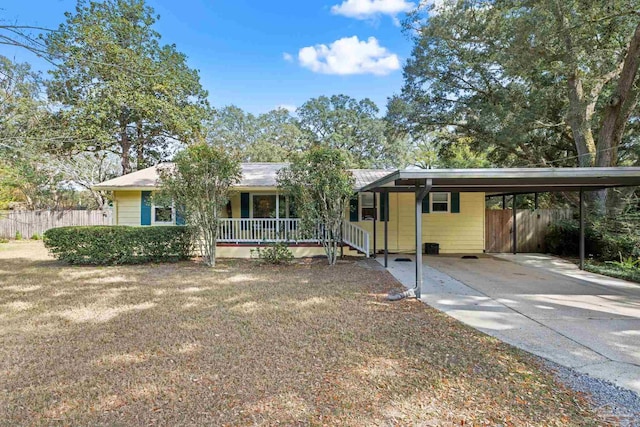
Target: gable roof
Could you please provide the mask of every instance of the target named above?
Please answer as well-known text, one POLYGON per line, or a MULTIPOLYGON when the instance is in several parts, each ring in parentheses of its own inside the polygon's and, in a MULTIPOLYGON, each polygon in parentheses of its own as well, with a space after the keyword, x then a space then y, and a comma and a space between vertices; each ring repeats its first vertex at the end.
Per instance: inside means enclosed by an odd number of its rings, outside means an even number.
MULTIPOLYGON (((97 190, 152 190, 157 188, 158 172, 158 166, 171 166, 171 163, 165 163, 134 172, 97 184, 93 188, 97 190)), ((272 188, 277 186, 276 176, 279 170, 288 166, 288 163, 254 163, 241 163, 242 174, 241 179, 236 188, 272 188)), ((371 169, 351 169, 356 181, 354 188, 357 190, 373 182, 382 178, 392 172, 391 170, 371 169)))

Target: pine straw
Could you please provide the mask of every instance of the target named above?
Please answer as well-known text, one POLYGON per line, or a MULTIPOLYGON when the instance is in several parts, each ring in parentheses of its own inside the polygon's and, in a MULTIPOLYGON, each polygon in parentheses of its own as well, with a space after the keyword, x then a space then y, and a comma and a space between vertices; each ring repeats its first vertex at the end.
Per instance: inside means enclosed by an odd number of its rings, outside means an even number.
POLYGON ((68 267, 48 258, 40 242, 14 242, 0 250, 0 424, 5 425, 363 425, 600 425, 581 397, 561 387, 535 359, 415 301, 385 302, 386 291, 399 285, 389 274, 344 262, 331 269, 319 261, 280 267, 260 266, 248 261, 223 261, 214 270, 192 263, 118 267, 68 267))

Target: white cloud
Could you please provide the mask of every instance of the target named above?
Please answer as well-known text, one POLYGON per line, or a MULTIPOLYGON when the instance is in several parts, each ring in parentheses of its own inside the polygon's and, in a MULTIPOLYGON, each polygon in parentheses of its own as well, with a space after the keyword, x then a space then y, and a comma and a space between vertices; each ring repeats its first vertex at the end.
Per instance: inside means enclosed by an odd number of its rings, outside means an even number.
POLYGON ((297 108, 295 105, 287 104, 280 104, 276 106, 275 109, 284 109, 290 112, 290 113, 294 113, 295 112, 297 108))
POLYGON ((292 62, 294 60, 293 56, 289 53, 288 52, 284 52, 283 55, 283 59, 288 62, 292 62))
POLYGON ((329 45, 322 44, 301 48, 298 54, 298 58, 300 65, 317 73, 342 75, 363 74, 386 75, 400 68, 400 62, 397 55, 390 52, 379 44, 378 40, 374 37, 370 37, 365 41, 360 41, 357 36, 340 38, 329 45))
POLYGON ((396 15, 400 13, 406 13, 416 8, 416 4, 405 0, 344 0, 341 4, 332 6, 331 11, 334 14, 362 20, 371 19, 379 15, 388 15, 395 19, 396 15))

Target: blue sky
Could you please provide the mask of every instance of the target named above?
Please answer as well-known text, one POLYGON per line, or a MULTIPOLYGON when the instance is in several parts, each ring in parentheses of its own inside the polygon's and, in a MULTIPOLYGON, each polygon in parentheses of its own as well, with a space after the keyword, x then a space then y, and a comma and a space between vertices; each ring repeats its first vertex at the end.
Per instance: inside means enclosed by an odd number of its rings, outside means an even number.
MULTIPOLYGON (((408 0, 305 0, 291 1, 235 0, 146 0, 160 16, 155 28, 162 36, 163 43, 175 43, 178 49, 187 55, 189 66, 200 70, 202 85, 208 90, 211 103, 217 107, 233 104, 253 113, 262 113, 279 106, 299 106, 311 97, 343 93, 356 98, 370 97, 384 113, 387 98, 400 90, 402 83, 402 65, 410 53, 411 44, 397 23, 414 3, 408 0)), ((64 19, 64 12, 75 10, 76 0, 3 0, 0 4, 0 20, 56 28, 64 19)), ((45 70, 48 64, 20 49, 0 46, 0 53, 18 61, 31 62, 37 70, 45 70)))

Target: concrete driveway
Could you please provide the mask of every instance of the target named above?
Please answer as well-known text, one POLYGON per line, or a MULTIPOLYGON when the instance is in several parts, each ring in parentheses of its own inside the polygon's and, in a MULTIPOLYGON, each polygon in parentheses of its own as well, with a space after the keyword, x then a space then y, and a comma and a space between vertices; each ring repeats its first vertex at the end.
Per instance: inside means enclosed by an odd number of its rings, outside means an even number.
MULTIPOLYGON (((483 256, 478 259, 462 259, 458 256, 423 257, 425 283, 422 301, 473 327, 522 349, 578 371, 607 380, 640 393, 640 285, 578 270, 576 266, 558 258, 535 254, 483 256)), ((415 266, 413 262, 397 262, 396 258, 414 258, 406 255, 389 256, 389 271, 407 287, 414 287, 415 266)))

